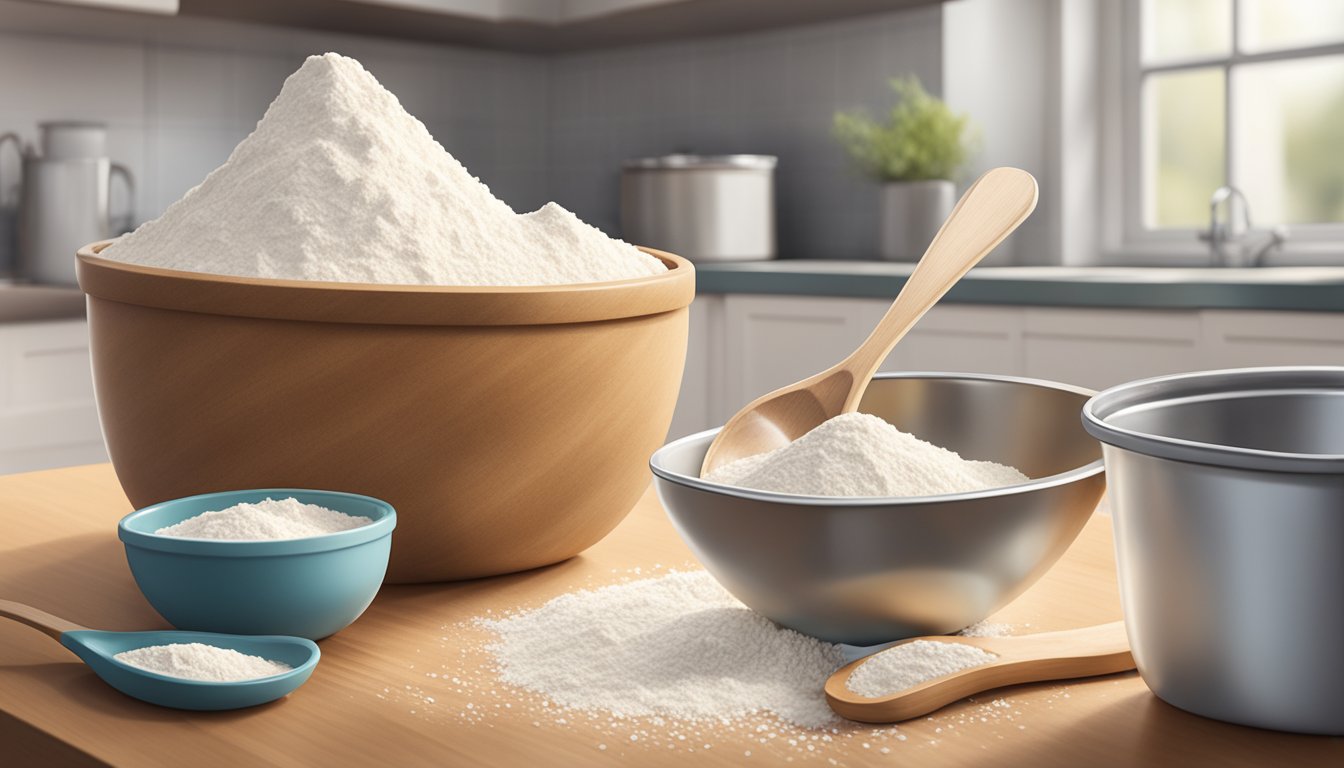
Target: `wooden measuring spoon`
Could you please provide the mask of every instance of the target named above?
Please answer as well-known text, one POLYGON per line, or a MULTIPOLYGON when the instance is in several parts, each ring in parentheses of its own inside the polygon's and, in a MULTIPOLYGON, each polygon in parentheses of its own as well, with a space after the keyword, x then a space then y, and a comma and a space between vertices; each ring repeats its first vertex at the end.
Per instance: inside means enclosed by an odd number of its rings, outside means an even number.
POLYGON ((867 698, 850 690, 846 682, 858 667, 889 649, 848 664, 833 674, 824 685, 827 702, 836 713, 850 720, 873 723, 898 722, 927 714, 968 696, 999 687, 1026 683, 1110 674, 1135 669, 1122 621, 1092 627, 1011 637, 984 638, 949 636, 915 638, 897 643, 894 647, 917 640, 967 644, 998 655, 993 661, 930 680, 881 698, 867 698))
POLYGON ((1033 212, 1037 199, 1037 183, 1028 172, 1003 166, 986 172, 966 191, 925 252, 893 304, 868 338, 847 358, 823 372, 760 397, 743 408, 727 422, 708 449, 700 471, 703 477, 724 464, 784 446, 834 416, 855 411, 873 375, 898 341, 962 277, 1033 212))

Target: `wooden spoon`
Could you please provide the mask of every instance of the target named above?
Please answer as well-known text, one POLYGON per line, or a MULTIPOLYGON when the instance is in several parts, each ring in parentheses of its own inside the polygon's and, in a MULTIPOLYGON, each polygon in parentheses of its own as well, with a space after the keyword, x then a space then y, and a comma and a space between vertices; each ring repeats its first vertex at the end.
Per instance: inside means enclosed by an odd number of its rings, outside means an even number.
POLYGON ((728 421, 708 449, 700 471, 703 477, 724 464, 784 446, 834 416, 855 411, 873 375, 898 341, 962 277, 1033 212, 1037 199, 1037 183, 1028 172, 1003 166, 986 172, 966 191, 927 249, 893 304, 868 338, 847 358, 823 372, 760 397, 743 408, 728 421))
POLYGON ((1110 674, 1135 669, 1122 621, 1085 628, 1012 637, 985 638, 946 636, 915 638, 897 643, 894 647, 917 640, 967 644, 995 654, 998 658, 989 663, 930 680, 884 697, 870 698, 851 691, 847 684, 850 676, 858 667, 889 649, 853 662, 835 672, 824 685, 827 702, 836 713, 847 719, 871 723, 891 723, 922 716, 968 696, 999 687, 1034 682, 1110 674))

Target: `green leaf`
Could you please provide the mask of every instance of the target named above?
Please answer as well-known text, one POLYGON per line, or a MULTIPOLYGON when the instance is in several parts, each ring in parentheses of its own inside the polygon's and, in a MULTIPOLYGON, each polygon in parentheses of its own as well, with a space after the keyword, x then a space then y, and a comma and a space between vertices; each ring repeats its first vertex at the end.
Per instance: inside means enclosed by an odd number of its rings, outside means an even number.
POLYGON ((881 181, 912 181, 954 178, 970 153, 969 116, 952 111, 942 100, 929 94, 915 76, 892 79, 890 84, 898 99, 884 122, 879 123, 862 112, 841 112, 834 115, 833 134, 861 171, 881 181))

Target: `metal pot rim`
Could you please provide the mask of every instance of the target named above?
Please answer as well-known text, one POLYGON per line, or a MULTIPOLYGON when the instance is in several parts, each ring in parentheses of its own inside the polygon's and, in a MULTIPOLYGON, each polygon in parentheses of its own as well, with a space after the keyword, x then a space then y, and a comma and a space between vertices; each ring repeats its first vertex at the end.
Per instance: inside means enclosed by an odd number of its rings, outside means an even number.
POLYGON ((1201 442, 1120 427, 1109 421, 1113 416, 1136 407, 1224 398, 1236 396, 1250 397, 1287 391, 1315 390, 1324 393, 1344 394, 1344 366, 1284 366, 1217 370, 1152 377, 1111 387, 1091 398, 1083 407, 1082 417, 1084 429, 1103 443, 1153 457, 1231 468, 1298 473, 1344 473, 1344 454, 1294 453, 1201 442))
POLYGON ((634 158, 624 162, 623 167, 628 170, 772 170, 777 166, 778 158, 772 155, 742 154, 712 155, 670 154, 661 156, 634 158))
MULTIPOLYGON (((660 479, 697 490, 758 501, 806 506, 841 507, 866 507, 917 506, 940 502, 967 501, 1027 493, 1071 483, 1103 472, 1104 466, 1101 458, 1061 473, 1030 479, 1024 483, 962 493, 905 497, 878 497, 817 496, 766 491, 724 484, 673 471, 663 465, 665 454, 676 447, 717 434, 721 426, 682 437, 666 444, 652 455, 649 464, 652 473, 660 479)), ((896 379, 957 379, 1021 384, 1076 393, 1085 396, 1094 394, 1093 390, 1050 381, 1005 375, 914 371, 877 373, 873 380, 896 379)))

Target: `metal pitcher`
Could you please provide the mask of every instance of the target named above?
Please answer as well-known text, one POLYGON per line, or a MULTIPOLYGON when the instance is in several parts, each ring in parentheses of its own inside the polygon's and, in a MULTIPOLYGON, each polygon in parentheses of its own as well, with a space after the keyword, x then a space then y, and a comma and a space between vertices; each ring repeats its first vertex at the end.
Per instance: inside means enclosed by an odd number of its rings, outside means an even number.
POLYGON ((106 125, 97 123, 77 122, 48 122, 40 125, 42 150, 40 154, 30 147, 23 153, 21 201, 19 208, 17 267, 15 276, 40 283, 74 285, 76 281, 74 253, 82 245, 118 235, 128 228, 133 216, 128 212, 114 219, 110 211, 110 189, 112 176, 122 175, 133 200, 134 182, 131 172, 124 166, 111 162, 106 156, 106 125))

